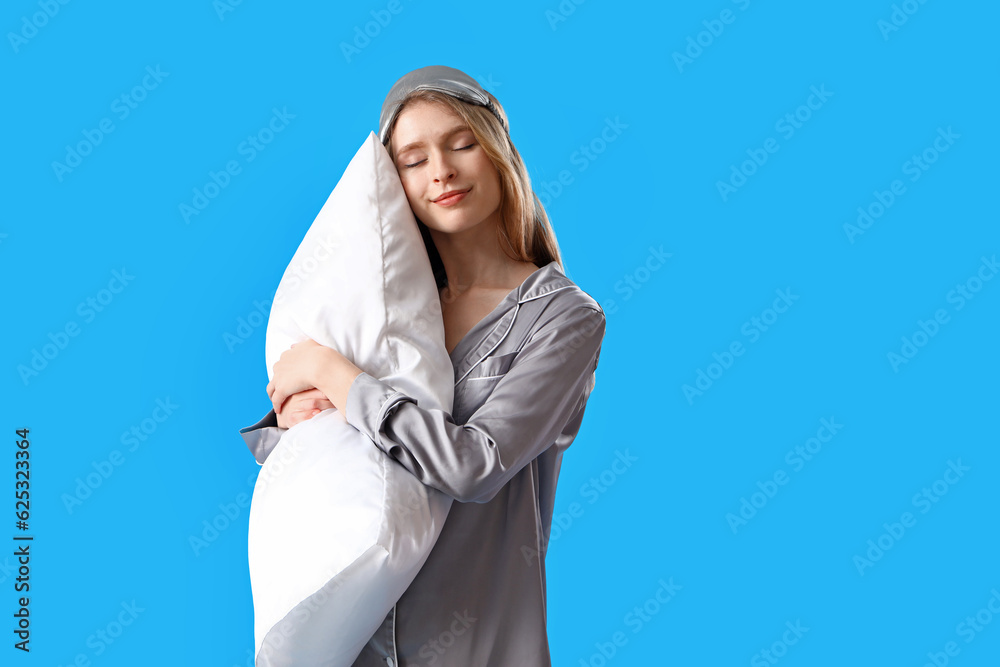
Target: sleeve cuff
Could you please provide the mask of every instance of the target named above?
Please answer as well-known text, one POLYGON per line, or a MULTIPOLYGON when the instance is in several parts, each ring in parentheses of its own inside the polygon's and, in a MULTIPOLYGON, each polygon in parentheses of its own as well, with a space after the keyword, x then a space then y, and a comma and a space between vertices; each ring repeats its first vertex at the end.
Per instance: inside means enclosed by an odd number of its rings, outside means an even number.
POLYGON ((277 444, 284 432, 289 429, 277 427, 276 415, 273 408, 267 415, 254 425, 240 429, 240 433, 258 464, 262 465, 267 457, 277 444))
POLYGON ((409 397, 383 382, 362 371, 353 381, 348 391, 345 417, 348 422, 370 438, 382 450, 389 453, 381 441, 382 424, 397 406, 406 401, 415 402, 409 397))

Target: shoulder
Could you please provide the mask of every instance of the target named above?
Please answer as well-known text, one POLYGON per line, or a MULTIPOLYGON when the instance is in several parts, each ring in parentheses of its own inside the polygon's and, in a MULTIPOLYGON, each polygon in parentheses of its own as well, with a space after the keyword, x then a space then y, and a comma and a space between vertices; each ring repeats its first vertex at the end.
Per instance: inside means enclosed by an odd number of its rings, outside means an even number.
POLYGON ((598 312, 603 319, 604 313, 603 309, 595 298, 574 283, 571 287, 561 291, 556 297, 561 301, 560 306, 565 309, 570 310, 575 310, 581 308, 589 309, 598 312))
POLYGON ((519 299, 522 303, 538 299, 546 302, 548 307, 560 310, 572 310, 576 308, 585 307, 598 311, 603 315, 603 310, 596 299, 565 274, 559 264, 553 261, 532 274, 523 284, 519 299))
POLYGON ((530 349, 532 357, 556 374, 572 373, 574 368, 581 370, 592 369, 596 366, 603 343, 606 326, 604 311, 595 299, 576 285, 571 285, 554 292, 545 300, 533 319, 530 328, 526 333, 524 349, 530 349))
POLYGON ((587 325, 592 327, 598 324, 603 326, 605 322, 605 314, 599 303, 589 294, 577 286, 573 285, 554 293, 544 309, 542 321, 579 326, 587 325))
POLYGON ((532 314, 532 328, 534 335, 543 330, 551 331, 554 329, 567 334, 583 329, 589 332, 599 331, 602 336, 605 324, 605 313, 597 300, 573 281, 562 273, 557 264, 553 263, 544 267, 532 277, 536 278, 522 293, 520 300, 521 307, 532 314))

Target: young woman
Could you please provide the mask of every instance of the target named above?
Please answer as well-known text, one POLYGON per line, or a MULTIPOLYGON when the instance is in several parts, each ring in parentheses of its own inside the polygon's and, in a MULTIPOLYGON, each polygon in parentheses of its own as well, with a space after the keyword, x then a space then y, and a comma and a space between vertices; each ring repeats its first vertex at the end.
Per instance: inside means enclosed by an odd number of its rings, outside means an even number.
POLYGON ((394 84, 381 110, 380 137, 392 157, 423 236, 440 290, 447 349, 455 368, 455 398, 452 412, 422 408, 411 398, 364 372, 335 350, 305 340, 281 355, 267 389, 274 409, 257 424, 241 431, 251 449, 331 406, 425 484, 456 498, 439 538, 422 569, 354 663, 358 667, 406 667, 419 664, 462 667, 530 667, 551 665, 547 638, 545 558, 562 455, 577 435, 592 388, 605 329, 605 316, 599 304, 564 275, 555 238, 541 204, 532 191, 526 167, 510 139, 507 118, 496 99, 462 71, 436 65, 412 71, 394 84))

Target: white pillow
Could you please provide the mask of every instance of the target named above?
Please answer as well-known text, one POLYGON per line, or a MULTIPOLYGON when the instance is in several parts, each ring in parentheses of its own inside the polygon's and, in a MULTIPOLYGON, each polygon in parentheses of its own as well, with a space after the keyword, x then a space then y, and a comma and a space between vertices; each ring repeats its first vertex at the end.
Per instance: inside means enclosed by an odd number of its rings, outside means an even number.
MULTIPOLYGON (((256 665, 351 665, 425 562, 451 507, 452 498, 423 484, 343 418, 338 410, 327 410, 285 432, 264 463, 255 486, 249 517, 248 555, 255 619, 256 665)), ((270 379, 279 356, 294 343, 309 338, 339 351, 368 373, 415 398, 422 407, 452 410, 454 370, 445 346, 439 296, 423 241, 388 152, 373 131, 357 152, 299 246, 281 280, 272 305, 266 333, 266 362, 270 379)))

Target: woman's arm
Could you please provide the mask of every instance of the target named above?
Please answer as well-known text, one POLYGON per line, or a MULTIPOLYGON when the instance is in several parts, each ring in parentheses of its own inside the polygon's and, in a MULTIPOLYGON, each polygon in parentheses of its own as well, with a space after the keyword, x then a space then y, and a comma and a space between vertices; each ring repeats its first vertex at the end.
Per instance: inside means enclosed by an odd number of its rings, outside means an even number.
POLYGON ((286 402, 281 413, 276 413, 273 409, 254 425, 240 429, 240 433, 259 464, 263 464, 286 430, 300 422, 311 418, 323 410, 334 407, 317 388, 291 395, 286 402))
POLYGON ((433 487, 462 502, 488 502, 514 475, 552 444, 589 395, 605 330, 605 316, 601 310, 588 306, 578 306, 553 317, 529 339, 484 404, 462 425, 455 424, 448 411, 419 408, 415 400, 366 373, 359 373, 349 386, 346 402, 348 421, 371 438, 379 448, 395 458, 424 484, 433 487))
POLYGON ((308 339, 294 345, 283 353, 273 367, 272 381, 267 385, 267 392, 272 401, 275 413, 281 413, 285 406, 286 401, 295 395, 315 389, 343 414, 346 420, 347 396, 350 384, 363 371, 337 351, 308 339))
POLYGON ((324 410, 336 407, 319 389, 312 388, 295 394, 289 397, 282 407, 281 411, 275 413, 277 426, 286 429, 291 427, 314 416, 324 410))
POLYGON ((277 425, 275 412, 272 410, 254 425, 240 429, 240 434, 243 438, 248 448, 254 456, 258 464, 263 465, 267 458, 275 447, 283 434, 288 429, 282 428, 277 425))

